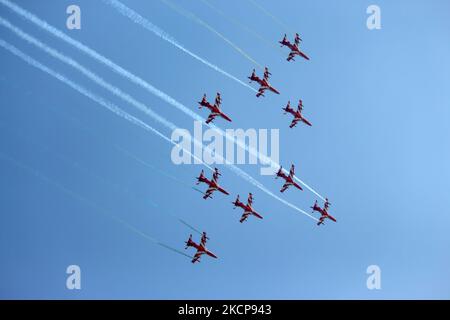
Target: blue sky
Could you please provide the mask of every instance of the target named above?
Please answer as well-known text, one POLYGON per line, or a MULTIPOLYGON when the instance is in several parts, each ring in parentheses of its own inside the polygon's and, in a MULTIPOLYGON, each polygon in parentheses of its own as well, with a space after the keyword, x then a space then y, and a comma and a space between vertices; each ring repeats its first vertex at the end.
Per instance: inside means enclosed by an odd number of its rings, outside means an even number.
MULTIPOLYGON (((212 98, 216 91, 222 92, 224 110, 234 122, 215 121, 221 128, 280 128, 280 162, 286 166, 295 162, 298 176, 332 201, 331 213, 339 220, 318 228, 313 221, 270 197, 223 167, 221 182, 232 193, 228 197, 219 194, 205 202, 198 193, 189 188, 202 166, 172 164, 168 143, 118 117, 58 81, 0 48, 1 73, 0 78, 0 240, 0 298, 140 298, 335 299, 450 298, 449 212, 450 114, 450 44, 448 40, 450 7, 448 1, 376 1, 381 10, 382 29, 370 31, 366 26, 368 1, 257 1, 290 27, 288 31, 246 1, 210 1, 213 5, 255 30, 275 45, 285 32, 302 34, 302 47, 312 60, 286 63, 287 49, 277 50, 234 25, 197 0, 176 2, 210 24, 273 73, 272 82, 282 93, 257 99, 252 91, 209 68, 124 17, 101 1, 77 0, 82 12, 82 30, 66 30, 66 8, 74 1, 14 1, 27 10, 124 67, 205 117, 206 111, 197 109, 196 103, 204 92, 212 98), (175 215, 210 234, 209 248, 219 256, 218 261, 204 257, 200 264, 192 265, 186 257, 159 247, 109 217, 116 216, 149 235, 181 251, 191 230, 176 220, 175 215), (255 207, 264 217, 263 221, 252 219, 240 225, 239 212, 230 205, 237 193, 244 197, 249 192, 255 193, 255 207), (290 119, 280 111, 288 100, 294 101, 303 98, 305 114, 314 126, 289 129, 290 119), (82 290, 66 290, 66 266, 78 264, 82 271, 82 290), (366 267, 374 263, 382 269, 382 290, 366 289, 366 267), (126 149, 163 172, 170 173, 189 186, 176 183, 119 151, 117 147, 126 149), (53 181, 88 201, 81 201, 49 181, 53 181)), ((210 31, 171 10, 160 1, 123 1, 172 36, 187 48, 244 81, 255 66, 210 31)), ((0 5, 0 16, 54 48, 71 57, 181 127, 193 131, 193 121, 178 110, 0 5)), ((105 98, 169 136, 171 132, 66 65, 35 48, 0 25, 0 37, 32 57, 105 98)), ((281 196, 306 211, 316 198, 311 192, 291 189, 281 196)), ((243 165, 239 166, 278 195, 281 182, 259 174, 259 166, 243 165)))

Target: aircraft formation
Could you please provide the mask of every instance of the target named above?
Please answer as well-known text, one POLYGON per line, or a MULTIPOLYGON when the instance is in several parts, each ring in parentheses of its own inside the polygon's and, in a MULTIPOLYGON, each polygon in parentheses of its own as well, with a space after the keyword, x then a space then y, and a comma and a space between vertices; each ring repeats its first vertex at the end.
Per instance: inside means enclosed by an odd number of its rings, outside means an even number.
MULTIPOLYGON (((156 88, 150 89, 151 85, 80 42, 73 39, 17 5, 4 0, 0 3, 65 42, 69 44, 133 82, 146 89, 186 113, 182 105, 156 88)), ((114 104, 92 93, 88 90, 42 64, 13 46, 3 41, 0 46, 26 62, 30 65, 44 72, 62 82, 81 94, 119 116, 156 134, 163 138, 169 139, 137 118, 122 110, 114 104)), ((1 19, 3 26, 9 29, 21 38, 45 51, 52 56, 78 70, 99 85, 140 109, 151 110, 112 85, 103 80, 88 69, 62 54, 52 54, 55 50, 17 28, 5 20, 1 19)), ((147 20, 116 0, 110 0, 110 4, 122 14, 154 33, 186 53, 230 78, 232 78, 247 87, 252 88, 238 79, 184 48, 174 40, 156 27, 152 28, 147 20)), ((232 123, 232 119, 221 110, 222 98, 220 92, 218 92, 213 103, 209 102, 205 93, 198 103, 200 108, 206 107, 210 112, 205 122, 209 124, 219 117, 232 123)), ((280 95, 280 93, 269 81, 271 74, 266 66, 262 78, 257 75, 255 68, 249 77, 250 83, 255 82, 260 86, 255 90, 257 98, 264 96, 267 91, 280 95)), ((204 183, 209 186, 203 195, 203 199, 212 198, 214 192, 218 191, 226 195, 231 194, 217 183, 221 174, 216 167, 210 180, 206 177, 203 170, 197 178, 197 184, 204 183)), ((241 224, 245 222, 252 216, 259 219, 263 219, 262 215, 253 208, 254 197, 250 191, 246 203, 240 201, 239 193, 233 203, 234 209, 239 207, 243 212, 239 220, 241 224)), ((205 247, 208 239, 206 232, 202 232, 200 242, 194 242, 191 234, 186 243, 186 249, 193 247, 196 251, 191 263, 199 262, 202 255, 205 254, 216 259, 218 257, 205 247)), ((299 49, 301 38, 297 32, 293 44, 288 40, 286 34, 279 43, 290 50, 286 61, 294 61, 297 55, 309 61, 308 56, 299 49)), ((301 191, 302 187, 295 182, 295 168, 293 164, 288 174, 280 167, 276 174, 276 178, 281 178, 285 181, 280 190, 281 193, 285 192, 289 187, 293 186, 301 191)), ((296 111, 291 107, 289 101, 283 110, 294 117, 289 126, 292 130, 300 121, 309 126, 313 125, 302 115, 303 103, 301 98, 296 111)), ((322 225, 326 219, 336 222, 335 218, 329 214, 330 202, 326 198, 324 206, 320 207, 316 200, 312 208, 313 212, 321 213, 316 225, 322 225)), ((174 125, 160 117, 148 113, 156 120, 170 128, 174 125)), ((150 237, 146 237, 171 250, 178 251, 163 244, 150 237)), ((138 234, 145 235, 135 229, 138 234)), ((258 65, 253 59, 249 59, 258 65)))
MULTIPOLYGON (((205 107, 211 112, 205 121, 207 125, 213 121, 218 117, 230 122, 233 120, 221 110, 222 97, 218 91, 213 105, 208 101, 205 93, 202 99, 199 103, 199 108, 205 107)), ((212 198, 214 192, 218 191, 226 195, 231 194, 218 184, 220 174, 219 170, 215 168, 211 179, 206 178, 203 169, 197 179, 196 184, 205 183, 208 187, 204 193, 203 199, 212 198)), ((277 94, 281 93, 268 82, 271 74, 266 66, 264 70, 263 78, 258 77, 254 68, 249 78, 250 83, 255 82, 260 86, 255 97, 262 97, 268 91, 277 94)), ((246 204, 240 201, 239 194, 233 203, 233 209, 240 208, 244 211, 239 220, 240 224, 244 222, 251 216, 260 219, 264 217, 253 209, 253 194, 249 193, 246 204)), ((219 258, 205 247, 208 239, 206 232, 203 232, 199 245, 192 240, 192 233, 186 243, 186 248, 193 247, 196 251, 191 263, 200 262, 200 257, 205 254, 214 258, 219 258)), ((286 61, 295 61, 294 57, 299 56, 309 61, 309 57, 299 49, 299 45, 302 40, 297 32, 293 43, 290 42, 285 34, 280 43, 282 47, 287 46, 290 50, 286 61)), ((286 107, 282 108, 285 114, 289 114, 294 117, 289 126, 292 130, 299 121, 308 126, 313 126, 302 114, 303 108, 303 102, 300 98, 296 111, 290 104, 288 100, 286 107)), ((295 167, 292 163, 289 173, 285 173, 281 165, 274 178, 280 178, 285 181, 280 190, 282 194, 291 186, 303 191, 302 187, 295 181, 295 167)), ((323 224, 326 219, 336 222, 336 219, 328 213, 330 203, 326 197, 323 208, 319 206, 317 200, 311 208, 314 212, 320 213, 317 224, 319 226, 323 224)))

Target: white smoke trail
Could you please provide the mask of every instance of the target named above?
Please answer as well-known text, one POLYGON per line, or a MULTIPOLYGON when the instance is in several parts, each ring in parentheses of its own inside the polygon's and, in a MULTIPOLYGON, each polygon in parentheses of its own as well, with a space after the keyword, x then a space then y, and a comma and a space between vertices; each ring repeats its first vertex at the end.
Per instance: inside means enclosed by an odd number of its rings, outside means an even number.
POLYGON ((231 15, 225 13, 221 10, 215 6, 208 0, 201 0, 202 2, 221 16, 232 23, 233 24, 243 29, 247 32, 251 34, 259 40, 269 46, 276 50, 276 51, 284 56, 285 56, 284 52, 281 50, 279 46, 274 45, 274 43, 268 40, 261 35, 257 32, 253 30, 235 18, 231 15))
MULTIPOLYGON (((123 220, 116 216, 110 214, 100 206, 88 199, 69 189, 33 168, 1 152, 0 153, 0 158, 30 173, 49 184, 52 185, 71 197, 90 206, 94 208, 96 213, 99 213, 111 219, 127 228, 135 233, 148 240, 158 245, 182 255, 192 259, 193 257, 156 239, 145 233, 123 220)), ((0 45, 3 46, 4 42, 0 39, 0 45)), ((10 48, 3 47, 8 50, 10 48)), ((12 50, 11 52, 15 54, 12 50)))
POLYGON ((202 232, 192 226, 183 220, 182 219, 178 219, 180 222, 195 232, 201 235, 202 235, 202 232))
MULTIPOLYGON (((116 149, 117 149, 124 154, 135 160, 135 161, 148 168, 150 168, 171 179, 188 188, 193 189, 198 192, 202 194, 204 194, 204 192, 195 187, 193 187, 189 185, 183 181, 163 171, 158 169, 154 166, 144 160, 133 154, 129 151, 121 147, 117 146, 116 145, 116 149)), ((203 233, 185 221, 177 216, 177 215, 172 214, 169 212, 166 213, 171 216, 192 230, 201 235, 203 233)))
MULTIPOLYGON (((108 109, 117 115, 148 131, 155 133, 160 137, 174 145, 178 145, 158 131, 147 124, 127 113, 115 105, 104 99, 88 91, 88 90, 42 64, 1 39, 0 40, 0 46, 1 46, 29 64, 46 73, 54 77, 80 93, 108 109)), ((230 169, 240 176, 260 189, 264 192, 292 208, 301 213, 306 215, 315 220, 316 219, 301 209, 278 197, 268 190, 260 183, 255 179, 237 167, 229 163, 225 159, 221 159, 227 164, 230 169)), ((195 139, 193 139, 194 144, 198 146, 203 147, 201 143, 195 139)), ((209 166, 200 159, 195 158, 211 170, 214 170, 209 166)), ((174 127, 176 126, 167 121, 163 121, 162 123, 168 122, 169 127, 174 127)), ((183 151, 194 157, 194 155, 184 148, 183 151)))
POLYGON ((192 13, 187 10, 182 8, 167 0, 160 0, 165 4, 172 9, 185 17, 199 24, 207 29, 219 37, 233 48, 243 56, 251 62, 258 66, 259 68, 263 69, 264 67, 254 59, 247 53, 242 49, 210 25, 192 13))
MULTIPOLYGON (((61 31, 50 25, 46 22, 8 0, 0 0, 0 3, 6 6, 29 21, 69 44, 107 66, 113 71, 119 74, 145 89, 178 109, 195 120, 199 121, 203 121, 202 117, 185 106, 170 96, 156 88, 144 80, 131 73, 95 51, 78 41, 71 38, 61 31)), ((218 132, 229 141, 235 143, 248 152, 259 159, 263 163, 268 164, 272 167, 277 168, 281 165, 264 155, 240 140, 236 140, 221 129, 211 123, 207 125, 218 132)), ((303 185, 309 190, 321 199, 325 201, 325 197, 321 195, 311 187, 295 176, 295 180, 303 185)), ((151 111, 150 113, 141 109, 144 112, 150 115, 155 113, 151 111)), ((137 108, 143 108, 142 103, 137 108)), ((117 2, 116 0, 104 0, 111 1, 117 2)))
MULTIPOLYGON (((25 54, 13 46, 1 39, 0 40, 0 46, 1 46, 26 62, 36 68, 48 74, 64 83, 81 94, 96 102, 122 118, 146 130, 155 134, 164 140, 176 146, 179 146, 177 144, 160 132, 137 118, 129 114, 110 102, 92 93, 83 87, 68 79, 64 76, 56 72, 25 54)), ((195 157, 199 161, 203 161, 194 155, 184 148, 183 151, 195 157)), ((211 171, 214 171, 212 167, 205 164, 211 171)))
POLYGON ((191 51, 187 49, 171 36, 157 26, 150 22, 150 21, 143 17, 133 10, 120 2, 115 0, 102 0, 106 3, 110 5, 118 11, 118 12, 132 20, 135 23, 140 25, 171 44, 192 57, 211 68, 246 87, 255 92, 257 91, 248 84, 201 57, 191 51))
POLYGON ((36 16, 13 3, 8 0, 0 0, 0 4, 3 4, 13 11, 42 29, 76 48, 101 63, 108 67, 113 71, 124 77, 162 99, 178 108, 195 119, 200 121, 204 120, 200 116, 184 106, 171 97, 157 89, 141 78, 135 75, 116 64, 102 55, 76 40, 75 40, 56 28, 50 25, 36 16))
MULTIPOLYGON (((35 38, 29 35, 13 25, 6 20, 0 17, 0 24, 8 28, 21 38, 43 50, 52 56, 73 67, 98 84, 137 108, 172 130, 177 128, 174 124, 161 117, 147 106, 123 92, 118 88, 111 85, 95 74, 72 59, 47 46, 35 38)), ((271 161, 274 166, 278 165, 269 158, 261 154, 252 148, 250 148, 245 144, 238 140, 235 142, 246 150, 264 161, 269 162, 271 161)), ((234 141, 234 137, 231 137, 222 130, 212 125, 210 126, 215 129, 228 139, 234 141)), ((181 106, 181 110, 190 110, 173 99, 170 100, 164 99, 168 102, 175 101, 177 106, 181 106)), ((314 190, 299 179, 295 178, 306 187, 320 197, 314 190)), ((200 116, 194 113, 194 119, 201 120, 200 116)), ((194 158, 202 162, 201 160, 194 156, 194 158)), ((207 167, 211 170, 213 168, 207 167)))
MULTIPOLYGON (((2 122, 0 122, 0 127, 9 132, 44 150, 50 152, 60 160, 93 177, 97 180, 103 184, 113 186, 117 189, 119 189, 129 195, 136 196, 130 193, 128 189, 123 188, 117 184, 107 180, 98 174, 82 166, 68 157, 53 149, 48 146, 36 141, 33 141, 28 137, 14 130, 4 127, 2 122)), ((148 163, 134 155, 130 152, 118 146, 115 147, 123 153, 149 168, 163 175, 172 179, 188 188, 193 189, 202 194, 205 194, 200 190, 189 185, 183 181, 163 171, 148 163)), ((189 228, 201 234, 203 234, 200 231, 177 216, 168 212, 165 212, 169 215, 189 228)), ((151 205, 161 211, 164 211, 164 208, 161 209, 157 204, 150 200, 151 205)))
POLYGON ((6 20, 0 17, 0 25, 1 25, 9 29, 18 36, 31 44, 36 46, 50 55, 60 60, 81 72, 83 74, 90 79, 111 92, 115 95, 120 97, 140 110, 163 124, 173 130, 177 128, 174 125, 167 121, 145 105, 137 101, 116 87, 112 86, 100 77, 81 65, 71 58, 60 53, 44 44, 35 38, 24 32, 20 29, 16 27, 6 20))
POLYGON ((287 33, 287 32, 293 30, 287 24, 283 22, 269 11, 253 0, 247 0, 251 3, 259 10, 263 13, 269 17, 274 21, 287 33))
POLYGON ((204 192, 197 188, 192 186, 181 180, 172 175, 167 173, 164 171, 159 169, 147 162, 140 158, 124 148, 119 146, 115 146, 116 149, 127 156, 144 166, 153 170, 165 176, 190 189, 192 189, 202 194, 204 194, 204 192))

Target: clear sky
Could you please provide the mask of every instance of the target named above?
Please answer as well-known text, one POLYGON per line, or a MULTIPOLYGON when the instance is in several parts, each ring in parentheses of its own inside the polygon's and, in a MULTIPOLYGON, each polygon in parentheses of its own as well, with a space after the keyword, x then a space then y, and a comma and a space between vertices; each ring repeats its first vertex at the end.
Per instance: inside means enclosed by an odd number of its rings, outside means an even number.
MULTIPOLYGON (((280 128, 280 162, 285 166, 295 163, 298 176, 332 201, 331 212, 339 222, 317 227, 314 221, 277 201, 222 166, 221 183, 232 195, 215 194, 214 199, 203 200, 192 188, 201 165, 174 165, 170 159, 171 145, 114 114, 0 47, 0 298, 144 298, 333 299, 450 298, 450 182, 450 5, 448 1, 256 1, 289 27, 288 31, 248 1, 209 1, 227 15, 252 29, 274 47, 226 19, 200 1, 182 0, 175 2, 208 23, 259 63, 270 67, 272 84, 282 93, 257 99, 251 90, 215 71, 131 21, 101 1, 76 0, 82 11, 81 31, 66 29, 66 8, 75 1, 16 1, 14 2, 133 73, 206 118, 207 110, 198 110, 196 103, 205 92, 212 99, 216 91, 222 92, 224 110, 234 121, 215 120, 220 128, 280 128), (209 248, 219 256, 218 261, 204 256, 200 264, 192 265, 188 258, 157 245, 110 217, 116 217, 161 242, 184 252, 184 242, 192 231, 174 217, 181 218, 210 235, 209 248), (238 192, 244 199, 249 191, 255 194, 254 208, 265 217, 239 224, 240 211, 232 209, 231 203, 238 192), (286 62, 288 50, 276 48, 285 31, 291 40, 295 32, 301 33, 303 49, 312 59, 286 62), (303 98, 305 115, 314 125, 288 129, 291 119, 280 110, 289 99, 293 102, 303 98), (72 264, 81 266, 82 290, 66 290, 66 267, 72 264), (381 290, 366 289, 366 267, 377 264, 381 269, 381 290), (368 30, 366 8, 373 3, 381 8, 381 30, 368 30), (120 150, 125 149, 154 167, 146 167, 120 150), (178 183, 160 173, 176 175, 178 183)), ((122 1, 195 53, 245 82, 255 65, 211 31, 167 7, 162 1, 122 1)), ((0 5, 0 16, 48 45, 69 56, 180 127, 193 131, 193 120, 169 104, 0 5)), ((49 67, 108 100, 169 136, 172 132, 67 65, 34 47, 0 25, 0 38, 49 67)), ((262 182, 269 190, 307 211, 317 198, 310 192, 291 189, 280 195, 281 180, 259 175, 259 166, 243 164, 239 167, 262 182)))

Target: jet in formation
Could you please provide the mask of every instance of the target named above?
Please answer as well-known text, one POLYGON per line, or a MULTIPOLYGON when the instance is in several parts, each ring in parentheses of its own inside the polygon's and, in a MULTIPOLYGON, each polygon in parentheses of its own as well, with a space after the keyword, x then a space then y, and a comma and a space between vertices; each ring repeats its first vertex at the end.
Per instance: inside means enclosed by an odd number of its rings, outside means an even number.
POLYGON ((291 61, 291 60, 295 61, 294 57, 297 55, 302 57, 307 60, 309 60, 309 57, 301 51, 299 49, 299 45, 302 40, 299 35, 297 32, 294 41, 294 43, 291 43, 287 38, 286 33, 283 38, 279 43, 281 44, 281 47, 286 46, 291 50, 288 56, 287 61, 291 61))
POLYGON ((264 91, 269 90, 277 94, 280 94, 278 90, 273 87, 268 81, 271 74, 266 66, 265 69, 263 79, 259 78, 256 74, 256 72, 254 68, 253 71, 250 77, 247 77, 250 79, 250 83, 253 81, 257 82, 260 86, 256 95, 257 97, 264 96, 264 91))
POLYGON ((263 219, 263 217, 255 211, 252 207, 253 202, 253 198, 252 193, 249 193, 247 204, 242 203, 239 199, 239 194, 236 199, 233 203, 235 207, 234 208, 238 207, 242 208, 244 211, 239 222, 242 223, 247 220, 247 218, 251 215, 252 215, 260 219, 263 219))
POLYGON ((289 100, 285 108, 281 108, 286 112, 283 113, 290 113, 294 118, 291 123, 289 127, 292 128, 300 121, 304 123, 309 126, 313 126, 312 125, 302 114, 303 106, 302 101, 300 98, 298 105, 297 110, 295 110, 290 106, 290 102, 289 100))
POLYGON ((293 164, 292 164, 288 175, 283 172, 283 169, 280 165, 280 168, 276 174, 276 178, 280 177, 285 180, 285 182, 280 191, 281 192, 283 192, 291 186, 293 186, 301 190, 303 190, 300 185, 295 182, 294 180, 295 172, 295 168, 293 164))
POLYGON ((208 185, 208 188, 204 194, 203 199, 212 198, 212 195, 214 191, 219 191, 227 195, 229 195, 229 193, 218 184, 218 180, 221 175, 216 167, 215 169, 211 180, 205 177, 204 172, 204 170, 202 170, 197 180, 196 184, 204 183, 208 185))
MULTIPOLYGON (((220 92, 217 92, 214 103, 210 103, 207 99, 207 94, 203 95, 202 100, 198 102, 200 108, 206 107, 210 112, 205 122, 208 124, 214 121, 217 117, 225 119, 227 121, 232 122, 231 118, 224 113, 221 109, 222 100, 220 92)), ((203 196, 203 199, 212 198, 214 192, 218 191, 226 195, 230 194, 218 184, 218 180, 221 175, 218 169, 215 167, 211 180, 205 177, 203 169, 198 177, 196 184, 205 183, 208 187, 203 196)), ((267 90, 277 94, 281 94, 278 90, 270 84, 269 79, 271 74, 266 66, 262 78, 257 76, 255 68, 249 77, 250 83, 255 82, 259 85, 256 95, 256 97, 264 96, 267 90)), ((206 232, 203 232, 199 243, 194 242, 191 234, 186 242, 186 249, 192 247, 197 250, 191 262, 194 263, 199 262, 202 255, 207 255, 214 258, 219 258, 205 247, 208 239, 206 232)), ((308 56, 299 49, 301 39, 299 34, 296 32, 293 44, 288 40, 286 33, 280 43, 282 47, 287 46, 290 50, 287 61, 295 61, 294 57, 299 56, 307 60, 310 60, 308 56)), ((250 192, 246 204, 240 201, 239 194, 233 203, 234 209, 238 207, 244 210, 240 218, 240 223, 245 222, 250 215, 263 220, 263 217, 253 209, 253 196, 250 192)), ((281 166, 276 173, 276 178, 280 178, 285 181, 280 190, 283 194, 291 185, 300 190, 304 190, 295 180, 295 167, 292 163, 289 173, 281 166)), ((302 115, 303 107, 301 98, 298 103, 297 109, 292 108, 289 100, 286 106, 282 109, 286 115, 288 113, 294 117, 289 126, 291 128, 295 127, 299 121, 309 126, 313 125, 302 115)), ((312 207, 313 212, 321 213, 317 225, 322 225, 327 218, 335 222, 337 220, 328 213, 330 202, 325 198, 324 207, 319 207, 317 200, 312 207)))
POLYGON ((222 102, 221 96, 220 93, 217 93, 214 104, 209 103, 206 98, 206 94, 204 94, 202 100, 197 103, 201 106, 199 108, 205 107, 209 109, 210 113, 206 121, 206 124, 208 124, 214 120, 217 116, 221 117, 226 120, 230 122, 232 122, 231 118, 229 118, 226 114, 221 111, 220 106, 222 102))
POLYGON ((324 224, 324 220, 327 219, 329 219, 335 222, 336 222, 336 219, 328 213, 328 208, 329 210, 330 203, 328 200, 328 198, 326 198, 324 205, 324 206, 322 209, 317 203, 317 199, 314 204, 311 208, 313 209, 313 212, 316 211, 320 213, 321 215, 317 224, 318 225, 324 224))
POLYGON ((200 259, 203 254, 207 254, 209 256, 214 258, 218 258, 217 256, 206 248, 206 243, 209 239, 206 234, 207 233, 203 231, 201 239, 200 244, 195 243, 192 239, 192 233, 189 238, 186 242, 185 241, 186 245, 185 250, 189 247, 193 247, 197 250, 191 262, 193 263, 200 262, 200 259))

